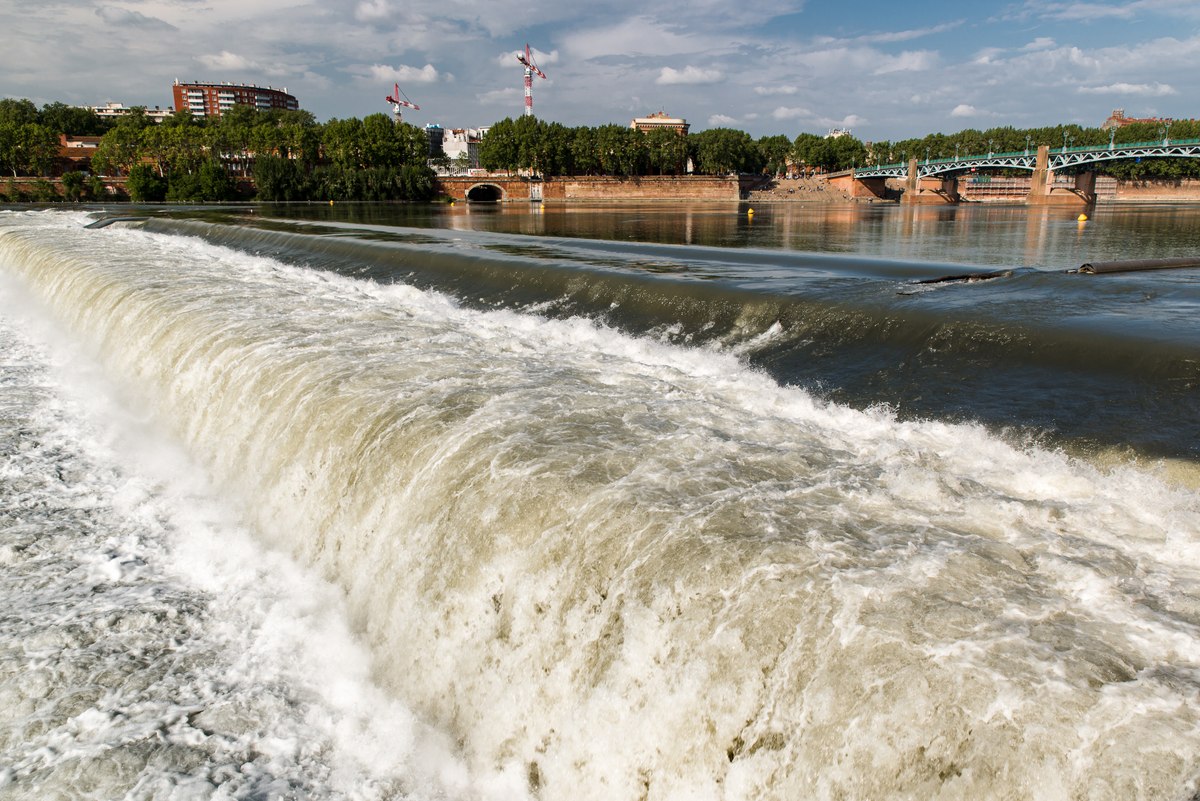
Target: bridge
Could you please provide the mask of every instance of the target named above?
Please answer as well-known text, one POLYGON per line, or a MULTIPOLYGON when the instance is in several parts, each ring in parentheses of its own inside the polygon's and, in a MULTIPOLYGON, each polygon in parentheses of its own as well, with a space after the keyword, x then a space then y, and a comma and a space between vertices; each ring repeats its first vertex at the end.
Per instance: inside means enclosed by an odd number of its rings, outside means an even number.
POLYGON ((1128 144, 1054 148, 1045 145, 1029 150, 947 158, 918 160, 860 168, 829 175, 829 182, 857 195, 870 194, 883 197, 884 182, 889 178, 905 180, 904 203, 952 203, 958 201, 957 176, 985 169, 1008 169, 1031 170, 1033 178, 1026 202, 1033 205, 1088 204, 1095 202, 1095 172, 1078 168, 1106 161, 1153 158, 1200 158, 1200 139, 1165 140, 1128 144), (1071 169, 1075 174, 1074 187, 1054 183, 1054 173, 1071 169))

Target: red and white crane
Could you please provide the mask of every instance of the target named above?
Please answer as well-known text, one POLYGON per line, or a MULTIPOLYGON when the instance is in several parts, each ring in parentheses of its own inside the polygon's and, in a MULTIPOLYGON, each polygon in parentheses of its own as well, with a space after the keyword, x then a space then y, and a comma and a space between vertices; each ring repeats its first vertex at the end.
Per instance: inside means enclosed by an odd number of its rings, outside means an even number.
POLYGON ((394 119, 397 124, 402 121, 401 108, 405 107, 417 110, 421 110, 419 106, 409 100, 401 91, 397 83, 394 85, 393 94, 387 97, 386 101, 392 105, 394 119))
POLYGON ((525 106, 524 111, 524 116, 533 116, 532 81, 533 75, 536 74, 545 80, 546 75, 538 68, 534 61, 529 45, 526 43, 524 54, 518 53, 516 58, 524 67, 525 106))

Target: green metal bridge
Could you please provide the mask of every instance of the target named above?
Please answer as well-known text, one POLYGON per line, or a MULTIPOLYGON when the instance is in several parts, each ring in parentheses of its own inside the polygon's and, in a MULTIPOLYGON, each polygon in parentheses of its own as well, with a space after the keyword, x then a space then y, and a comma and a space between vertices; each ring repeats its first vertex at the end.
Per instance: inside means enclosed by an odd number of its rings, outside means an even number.
MULTIPOLYGON (((1152 158, 1200 158, 1200 139, 1165 140, 1126 144, 1055 148, 1049 149, 1046 168, 1056 172, 1064 169, 1111 160, 1152 158)), ((1021 151, 936 159, 916 160, 916 178, 952 175, 987 168, 1037 170, 1037 148, 1021 151)), ((912 161, 858 168, 846 173, 859 179, 870 178, 911 178, 912 161)))

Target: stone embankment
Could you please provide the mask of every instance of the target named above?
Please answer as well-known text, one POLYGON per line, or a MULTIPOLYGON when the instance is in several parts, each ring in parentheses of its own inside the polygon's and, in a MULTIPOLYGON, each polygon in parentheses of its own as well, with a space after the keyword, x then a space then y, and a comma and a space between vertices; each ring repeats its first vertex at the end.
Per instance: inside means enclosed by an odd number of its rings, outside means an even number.
POLYGON ((751 202, 772 202, 776 201, 797 202, 826 203, 855 202, 855 199, 846 192, 830 186, 824 178, 812 177, 811 178, 777 179, 764 188, 756 189, 747 193, 747 200, 751 202))

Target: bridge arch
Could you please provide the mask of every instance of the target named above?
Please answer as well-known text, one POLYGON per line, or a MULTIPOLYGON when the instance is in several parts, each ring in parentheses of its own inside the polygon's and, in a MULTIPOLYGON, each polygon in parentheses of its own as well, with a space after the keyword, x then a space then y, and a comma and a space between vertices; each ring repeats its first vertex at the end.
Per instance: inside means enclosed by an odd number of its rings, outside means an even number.
POLYGON ((504 200, 504 190, 496 184, 492 183, 479 183, 472 186, 466 191, 465 196, 466 200, 478 202, 498 202, 504 200))

